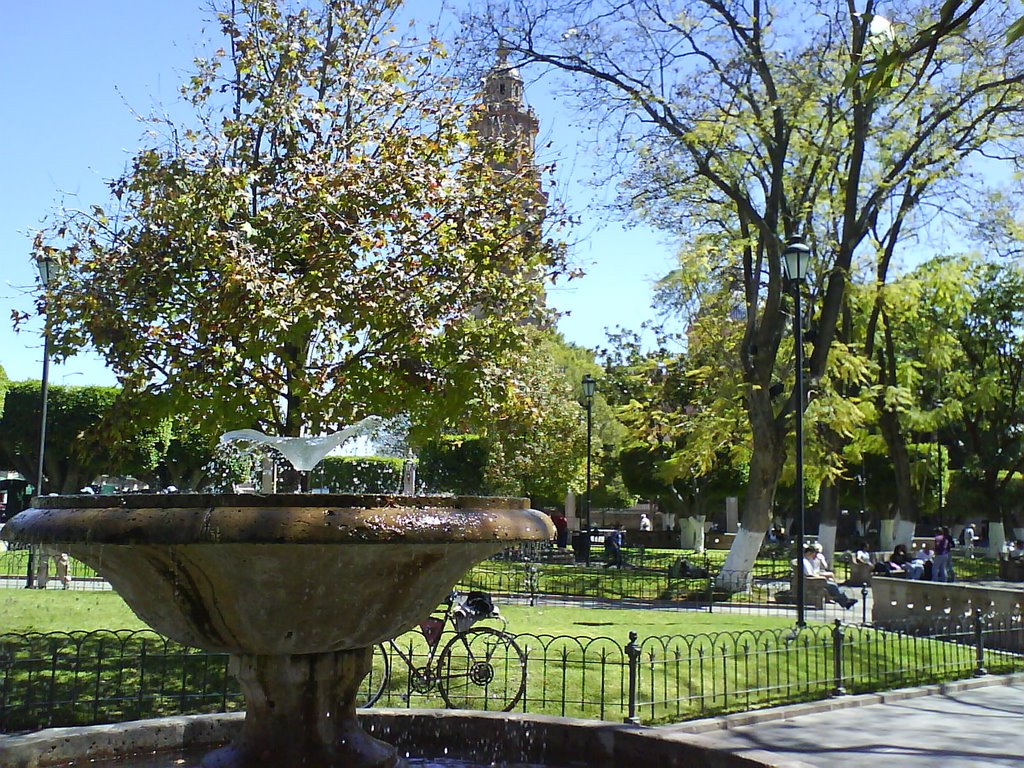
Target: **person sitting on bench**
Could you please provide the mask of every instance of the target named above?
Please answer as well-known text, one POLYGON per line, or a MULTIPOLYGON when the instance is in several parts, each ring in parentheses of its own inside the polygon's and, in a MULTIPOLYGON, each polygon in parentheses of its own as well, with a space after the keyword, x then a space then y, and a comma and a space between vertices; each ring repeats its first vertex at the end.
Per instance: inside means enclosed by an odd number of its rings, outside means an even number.
POLYGON ((849 609, 858 601, 846 595, 835 582, 833 573, 823 569, 817 556, 817 549, 813 546, 809 546, 804 549, 804 554, 802 562, 805 578, 824 581, 824 588, 828 596, 844 608, 849 609))

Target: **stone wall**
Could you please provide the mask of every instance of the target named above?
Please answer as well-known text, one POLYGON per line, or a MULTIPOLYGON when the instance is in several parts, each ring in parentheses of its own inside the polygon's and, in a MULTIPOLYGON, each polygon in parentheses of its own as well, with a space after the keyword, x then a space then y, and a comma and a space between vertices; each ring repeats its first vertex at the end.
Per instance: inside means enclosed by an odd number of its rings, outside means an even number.
POLYGON ((928 628, 941 621, 963 622, 973 616, 975 609, 1004 618, 1020 617, 1024 612, 1024 586, 998 582, 972 583, 948 583, 876 576, 871 579, 873 597, 872 620, 877 626, 897 628, 928 628))

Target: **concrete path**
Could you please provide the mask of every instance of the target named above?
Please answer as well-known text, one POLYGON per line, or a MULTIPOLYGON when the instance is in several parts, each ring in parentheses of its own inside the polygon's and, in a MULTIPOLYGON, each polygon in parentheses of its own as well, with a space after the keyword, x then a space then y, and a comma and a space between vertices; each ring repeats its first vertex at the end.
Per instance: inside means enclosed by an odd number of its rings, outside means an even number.
POLYGON ((969 768, 1024 765, 1024 674, 898 691, 880 695, 854 696, 667 727, 666 731, 691 734, 693 742, 776 766, 830 768, 877 768, 882 765, 903 768, 969 768))

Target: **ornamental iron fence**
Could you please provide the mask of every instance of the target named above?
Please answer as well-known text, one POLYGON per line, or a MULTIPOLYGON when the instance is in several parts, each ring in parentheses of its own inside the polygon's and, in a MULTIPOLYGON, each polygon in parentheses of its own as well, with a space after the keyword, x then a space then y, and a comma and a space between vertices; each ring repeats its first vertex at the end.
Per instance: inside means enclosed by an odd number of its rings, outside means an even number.
MULTIPOLYGON (((525 687, 515 706, 516 711, 616 721, 668 723, 783 704, 1024 669, 1024 655, 1011 649, 1024 647, 1024 627, 1019 616, 987 616, 977 612, 972 616, 938 622, 927 630, 832 623, 799 628, 640 638, 634 631, 623 639, 520 634, 512 636, 525 661, 525 687)), ((184 647, 152 632, 104 632, 0 635, 0 732, 12 733, 51 727, 95 724, 162 716, 236 710, 244 705, 238 686, 228 672, 228 656, 184 647)), ((423 638, 414 631, 395 641, 414 662, 410 667, 387 645, 390 672, 378 706, 419 708, 445 705, 435 686, 425 686, 414 670, 423 638)), ((491 663, 506 668, 521 663, 518 657, 491 657, 491 663)), ((368 681, 379 680, 385 660, 378 655, 368 681)))

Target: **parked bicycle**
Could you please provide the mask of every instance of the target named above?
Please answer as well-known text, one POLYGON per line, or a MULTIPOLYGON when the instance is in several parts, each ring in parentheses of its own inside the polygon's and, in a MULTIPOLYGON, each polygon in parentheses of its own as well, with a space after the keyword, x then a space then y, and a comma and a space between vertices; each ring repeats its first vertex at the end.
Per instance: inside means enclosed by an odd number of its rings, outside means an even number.
POLYGON ((372 670, 363 681, 363 707, 373 706, 388 688, 392 675, 392 660, 397 657, 408 669, 405 696, 438 692, 448 708, 509 711, 521 700, 525 690, 526 656, 506 630, 507 622, 494 607, 488 594, 480 592, 470 592, 462 595, 453 591, 440 608, 418 626, 427 649, 425 653, 417 653, 412 642, 403 647, 396 639, 374 646, 372 670), (474 626, 478 621, 500 621, 502 629, 486 626, 474 626), (442 638, 453 634, 444 644, 442 638))

